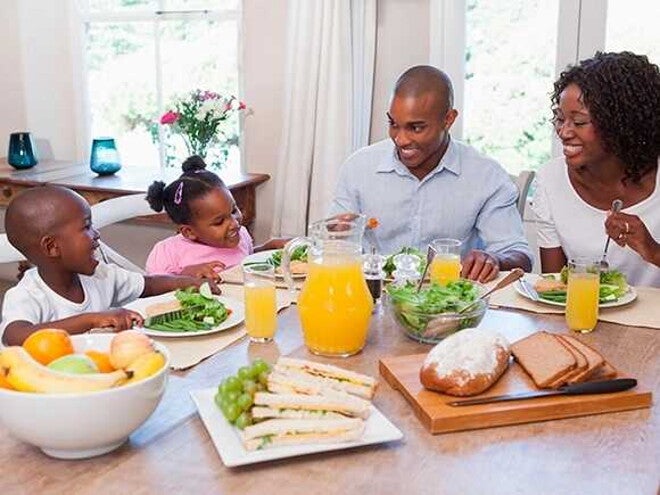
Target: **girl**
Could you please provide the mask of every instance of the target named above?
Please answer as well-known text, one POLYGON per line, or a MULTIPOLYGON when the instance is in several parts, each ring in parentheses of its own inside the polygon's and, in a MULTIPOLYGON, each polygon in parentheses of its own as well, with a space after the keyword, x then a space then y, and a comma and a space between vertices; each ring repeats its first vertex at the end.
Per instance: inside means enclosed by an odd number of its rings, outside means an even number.
MULTIPOLYGON (((206 165, 201 157, 194 155, 185 160, 182 165, 183 174, 176 180, 167 186, 161 181, 154 181, 148 190, 147 200, 153 210, 160 212, 164 208, 170 218, 178 227, 178 234, 157 243, 149 255, 146 265, 147 272, 151 274, 177 274, 214 279, 219 279, 217 272, 238 264, 246 256, 254 252, 253 241, 246 228, 241 225, 242 215, 229 190, 217 175, 205 169, 206 165)), ((285 241, 279 240, 271 240, 266 245, 257 247, 257 250, 281 247, 285 241)))

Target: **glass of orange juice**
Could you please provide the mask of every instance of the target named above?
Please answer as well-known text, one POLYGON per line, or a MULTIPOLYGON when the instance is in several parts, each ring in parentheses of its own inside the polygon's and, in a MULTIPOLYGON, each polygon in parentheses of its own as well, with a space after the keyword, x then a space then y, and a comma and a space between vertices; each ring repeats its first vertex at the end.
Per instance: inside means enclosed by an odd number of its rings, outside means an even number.
POLYGON ((431 246, 436 252, 430 267, 430 276, 431 280, 441 285, 445 285, 449 282, 460 279, 461 268, 460 251, 462 242, 460 240, 448 238, 436 239, 431 242, 431 246))
POLYGON ((581 333, 591 332, 595 327, 598 319, 599 301, 600 266, 599 261, 588 258, 576 258, 570 260, 568 264, 568 278, 566 312, 566 321, 569 329, 581 333))
POLYGON ((276 295, 274 267, 266 262, 243 266, 244 282, 245 323, 247 334, 252 342, 268 342, 272 341, 277 328, 277 318, 276 295))

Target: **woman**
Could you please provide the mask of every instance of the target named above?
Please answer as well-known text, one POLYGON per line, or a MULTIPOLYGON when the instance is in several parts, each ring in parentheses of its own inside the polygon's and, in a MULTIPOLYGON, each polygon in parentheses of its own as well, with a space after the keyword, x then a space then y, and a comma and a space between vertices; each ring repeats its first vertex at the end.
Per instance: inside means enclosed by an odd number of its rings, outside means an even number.
POLYGON ((538 236, 543 272, 558 272, 570 257, 585 256, 601 259, 607 236, 612 238, 607 255, 610 267, 622 271, 633 285, 660 286, 660 178, 658 172, 658 158, 660 151, 660 73, 657 65, 650 63, 646 57, 627 52, 615 53, 600 53, 564 71, 555 83, 552 98, 555 130, 562 143, 564 157, 551 162, 540 171, 533 207, 538 219, 538 236), (615 198, 623 201, 623 209, 616 214, 610 210, 615 198))

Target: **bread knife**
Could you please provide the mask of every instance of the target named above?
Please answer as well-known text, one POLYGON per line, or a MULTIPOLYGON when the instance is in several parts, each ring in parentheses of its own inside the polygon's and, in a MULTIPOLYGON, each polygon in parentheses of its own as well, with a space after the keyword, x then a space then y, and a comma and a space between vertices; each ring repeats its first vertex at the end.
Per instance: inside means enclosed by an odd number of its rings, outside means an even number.
POLYGON ((582 395, 611 393, 623 391, 633 388, 637 385, 637 379, 624 378, 622 379, 617 379, 597 381, 573 384, 564 386, 556 390, 538 391, 524 392, 478 398, 448 402, 449 406, 462 406, 521 400, 542 397, 562 395, 582 395))

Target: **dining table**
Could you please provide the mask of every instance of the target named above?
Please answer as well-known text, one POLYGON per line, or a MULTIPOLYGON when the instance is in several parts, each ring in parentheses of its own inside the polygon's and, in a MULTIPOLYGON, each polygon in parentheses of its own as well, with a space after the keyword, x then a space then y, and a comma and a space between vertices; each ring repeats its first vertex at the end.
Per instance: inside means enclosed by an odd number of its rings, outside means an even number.
MULTIPOLYGON (((276 337, 272 343, 250 343, 246 337, 188 370, 171 372, 164 397, 152 416, 118 449, 106 455, 84 460, 60 460, 47 457, 37 448, 15 439, 0 425, 0 494, 254 494, 258 495, 299 494, 604 494, 657 495, 660 477, 660 420, 657 407, 555 420, 494 427, 484 423, 481 428, 434 435, 425 429, 404 397, 379 377, 379 358, 425 353, 432 347, 406 338, 386 307, 378 305, 372 317, 367 343, 362 352, 344 359, 310 355, 304 344, 296 306, 292 306, 279 313, 276 337), (217 387, 221 381, 258 356, 272 362, 282 355, 311 359, 371 375, 379 379, 374 405, 404 434, 402 440, 230 468, 224 465, 190 397, 191 391, 217 387)), ((660 383, 660 330, 599 322, 594 331, 581 337, 657 397, 660 383)), ((538 330, 568 334, 563 315, 489 309, 479 327, 499 332, 512 342, 538 330)))

